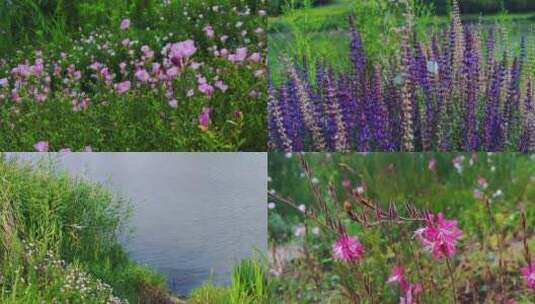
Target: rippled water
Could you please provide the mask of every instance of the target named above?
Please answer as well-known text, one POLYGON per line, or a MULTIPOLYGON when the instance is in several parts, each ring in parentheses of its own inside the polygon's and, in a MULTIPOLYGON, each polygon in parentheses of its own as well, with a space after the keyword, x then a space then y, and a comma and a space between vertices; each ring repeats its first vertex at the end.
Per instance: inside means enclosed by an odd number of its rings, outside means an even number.
POLYGON ((97 181, 111 183, 111 187, 132 199, 134 204, 134 212, 131 220, 134 232, 125 242, 125 246, 134 260, 151 266, 167 275, 171 289, 180 294, 187 294, 195 287, 212 277, 214 283, 224 285, 229 284, 231 268, 241 258, 253 255, 259 251, 264 255, 267 245, 267 210, 266 206, 267 160, 264 153, 68 153, 59 156, 60 164, 73 174, 84 174, 97 181))

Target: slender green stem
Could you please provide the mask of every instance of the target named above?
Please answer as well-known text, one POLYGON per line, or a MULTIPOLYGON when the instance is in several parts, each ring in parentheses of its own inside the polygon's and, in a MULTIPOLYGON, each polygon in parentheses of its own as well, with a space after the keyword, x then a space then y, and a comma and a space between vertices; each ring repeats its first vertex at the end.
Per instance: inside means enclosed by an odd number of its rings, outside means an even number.
POLYGON ((457 304, 456 289, 455 279, 453 270, 449 257, 446 257, 446 262, 451 281, 453 296, 453 303, 456 304, 457 304))

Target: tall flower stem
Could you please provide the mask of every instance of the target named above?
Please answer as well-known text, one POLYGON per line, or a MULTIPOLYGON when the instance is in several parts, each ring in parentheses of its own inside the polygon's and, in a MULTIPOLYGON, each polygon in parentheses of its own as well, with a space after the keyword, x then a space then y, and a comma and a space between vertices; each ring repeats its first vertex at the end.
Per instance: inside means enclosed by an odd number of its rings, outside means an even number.
POLYGON ((456 287, 454 274, 452 266, 450 262, 450 258, 448 257, 446 257, 446 262, 448 269, 449 275, 451 280, 453 296, 453 303, 456 304, 457 304, 456 289, 457 291, 456 287))

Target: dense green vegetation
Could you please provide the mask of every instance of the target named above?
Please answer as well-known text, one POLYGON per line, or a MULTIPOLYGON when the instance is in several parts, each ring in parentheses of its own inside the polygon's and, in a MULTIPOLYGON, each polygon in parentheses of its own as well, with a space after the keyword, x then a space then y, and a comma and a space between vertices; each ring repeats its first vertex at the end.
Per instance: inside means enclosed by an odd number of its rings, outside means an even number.
POLYGON ((351 295, 360 294, 363 303, 397 303, 402 291, 387 281, 393 265, 404 265, 409 281, 422 283, 423 288, 418 303, 452 303, 452 287, 444 260, 434 260, 421 246, 413 233, 422 223, 388 220, 391 214, 399 214, 400 218, 408 217, 407 203, 416 210, 427 210, 433 213, 442 212, 447 219, 456 219, 463 235, 457 244, 457 251, 450 261, 455 267, 458 303, 496 303, 507 300, 515 300, 519 303, 532 303, 532 293, 526 285, 519 269, 530 259, 523 244, 526 239, 528 253, 535 253, 535 208, 535 160, 533 156, 510 153, 489 154, 415 153, 309 153, 302 155, 308 166, 303 166, 299 154, 269 153, 269 190, 270 196, 269 233, 272 256, 271 273, 275 303, 349 303, 351 295), (332 245, 339 232, 329 229, 328 219, 338 222, 349 235, 357 236, 366 249, 363 258, 352 266, 332 258, 332 245), (375 211, 367 211, 362 199, 383 208, 383 224, 376 224, 375 211), (349 210, 361 218, 361 222, 351 218, 349 210), (526 226, 522 224, 523 212, 526 219, 526 226), (499 288, 493 288, 497 282, 502 282, 499 288))
POLYGON ((130 208, 128 201, 112 193, 102 186, 79 178, 74 178, 56 168, 53 162, 44 161, 35 167, 13 159, 7 160, 3 155, 0 159, 0 177, 2 184, 0 191, 0 302, 5 304, 46 303, 122 303, 127 300, 131 303, 159 303, 168 297, 163 276, 130 260, 118 241, 118 234, 124 231, 130 208))
POLYGON ((265 150, 266 35, 266 1, 247 0, 203 1, 108 0, 88 1, 26 1, 1 1, 0 6, 0 123, 2 131, 0 147, 4 151, 32 151, 36 143, 42 142, 41 150, 57 151, 63 149, 77 150, 120 151, 265 150))

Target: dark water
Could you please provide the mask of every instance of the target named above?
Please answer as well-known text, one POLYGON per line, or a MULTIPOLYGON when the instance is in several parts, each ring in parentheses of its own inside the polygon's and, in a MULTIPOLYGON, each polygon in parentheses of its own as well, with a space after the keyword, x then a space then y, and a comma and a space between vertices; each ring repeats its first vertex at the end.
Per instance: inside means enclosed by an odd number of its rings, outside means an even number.
POLYGON ((241 258, 251 256, 259 252, 265 255, 267 244, 267 210, 266 206, 267 164, 266 154, 260 153, 67 153, 59 156, 60 164, 73 174, 83 174, 94 180, 111 184, 112 188, 132 199, 135 208, 131 222, 134 232, 124 243, 132 258, 141 263, 147 264, 167 275, 170 288, 178 294, 187 294, 195 287, 211 278, 215 284, 225 285, 229 283, 232 266, 241 258))

